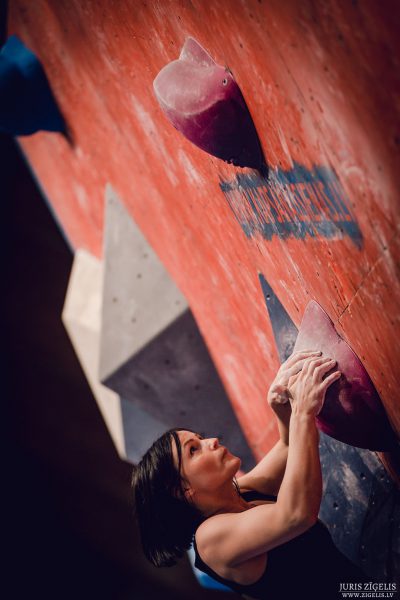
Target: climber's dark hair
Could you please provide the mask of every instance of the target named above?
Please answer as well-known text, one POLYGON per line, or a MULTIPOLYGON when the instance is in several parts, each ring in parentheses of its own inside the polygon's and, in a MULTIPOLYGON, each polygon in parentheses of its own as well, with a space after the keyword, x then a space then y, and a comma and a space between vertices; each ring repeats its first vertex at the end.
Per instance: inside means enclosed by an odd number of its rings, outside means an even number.
MULTIPOLYGON (((180 440, 177 432, 186 430, 183 428, 175 428, 169 430, 156 440, 132 472, 132 485, 135 501, 135 510, 139 526, 142 544, 145 556, 156 566, 172 566, 192 544, 194 533, 204 518, 200 510, 191 502, 187 500, 184 494, 183 480, 181 475, 182 451, 180 440), (175 441, 178 457, 178 469, 174 462, 172 440, 175 441)), ((233 485, 240 496, 240 491, 237 481, 233 477, 233 485)))
POLYGON ((191 545, 195 531, 203 519, 201 512, 185 498, 182 483, 181 472, 182 451, 178 433, 183 429, 175 428, 168 431, 156 440, 133 471, 132 484, 135 500, 135 510, 139 525, 143 549, 146 556, 155 566, 172 566, 191 545), (172 439, 176 444, 178 455, 178 470, 174 465, 172 449, 172 439))

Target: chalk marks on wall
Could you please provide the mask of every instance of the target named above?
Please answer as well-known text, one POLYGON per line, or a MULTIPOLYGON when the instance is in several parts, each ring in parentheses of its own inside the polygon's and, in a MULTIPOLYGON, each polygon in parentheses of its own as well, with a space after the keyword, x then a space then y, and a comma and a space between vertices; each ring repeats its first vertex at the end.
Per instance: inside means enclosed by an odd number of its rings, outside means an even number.
POLYGON ((271 169, 267 179, 255 172, 238 174, 233 181, 220 180, 220 187, 244 233, 249 239, 259 235, 270 241, 274 236, 281 238, 293 237, 299 239, 312 238, 341 239, 348 236, 359 249, 362 245, 363 239, 356 219, 350 208, 350 201, 333 169, 322 166, 315 166, 310 170, 296 162, 291 170, 271 169))

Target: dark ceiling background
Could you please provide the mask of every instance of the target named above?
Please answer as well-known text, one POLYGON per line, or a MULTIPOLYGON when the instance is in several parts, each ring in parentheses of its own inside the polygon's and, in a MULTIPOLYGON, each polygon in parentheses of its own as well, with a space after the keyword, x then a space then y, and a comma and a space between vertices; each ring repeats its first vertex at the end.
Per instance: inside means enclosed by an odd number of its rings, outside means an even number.
POLYGON ((142 556, 132 510, 130 491, 131 466, 119 459, 61 321, 61 315, 73 256, 38 189, 14 141, 3 135, 0 141, 2 173, 2 313, 5 325, 3 349, 3 418, 5 447, 3 489, 7 500, 4 518, 6 561, 4 570, 9 591, 6 598, 108 598, 117 599, 140 598, 223 598, 225 594, 200 589, 186 560, 172 569, 154 569, 142 556))

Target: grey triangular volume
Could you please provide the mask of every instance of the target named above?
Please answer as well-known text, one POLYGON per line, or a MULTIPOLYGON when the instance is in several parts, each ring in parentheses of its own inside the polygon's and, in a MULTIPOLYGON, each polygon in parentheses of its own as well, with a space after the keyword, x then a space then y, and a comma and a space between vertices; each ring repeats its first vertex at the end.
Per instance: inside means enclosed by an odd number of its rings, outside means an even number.
POLYGON ((138 452, 143 449, 145 443, 135 439, 138 420, 151 431, 142 432, 146 442, 165 425, 164 430, 175 427, 180 427, 200 433, 206 436, 217 436, 236 455, 242 459, 242 468, 249 471, 254 465, 254 458, 242 431, 234 411, 210 356, 206 345, 191 311, 189 309, 110 375, 103 383, 123 398, 122 407, 125 441, 128 458, 135 462, 138 452))
POLYGON ((138 406, 131 402, 121 397, 121 406, 125 445, 127 459, 136 465, 147 450, 157 438, 161 436, 169 427, 164 422, 155 418, 145 410, 143 410, 138 406))
POLYGON ((298 331, 296 327, 288 314, 262 273, 259 273, 259 278, 273 330, 275 342, 277 347, 281 363, 285 361, 291 354, 297 337, 298 331))
POLYGON ((187 302, 169 275, 158 257, 110 184, 107 184, 105 194, 104 272, 102 303, 101 348, 99 366, 99 379, 103 382, 168 326, 187 309, 187 302))

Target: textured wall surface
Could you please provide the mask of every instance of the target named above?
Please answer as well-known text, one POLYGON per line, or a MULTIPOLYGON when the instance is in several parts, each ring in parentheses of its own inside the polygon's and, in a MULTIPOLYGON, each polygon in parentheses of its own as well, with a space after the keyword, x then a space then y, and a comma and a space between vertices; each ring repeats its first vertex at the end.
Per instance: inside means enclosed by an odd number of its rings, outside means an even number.
POLYGON ((9 33, 16 33, 40 58, 75 142, 71 146, 60 134, 40 133, 21 139, 21 145, 73 247, 100 255, 102 244, 104 187, 110 182, 188 300, 252 448, 258 458, 277 440, 277 431, 265 400, 267 387, 280 362, 259 281, 259 272, 265 277, 297 327, 309 298, 318 301, 362 360, 380 394, 393 427, 400 432, 400 417, 398 393, 400 313, 399 259, 400 255, 398 186, 400 130, 399 10, 394 2, 285 1, 228 0, 100 3, 74 0, 11 0, 9 33), (240 86, 254 120, 271 171, 268 185, 256 172, 227 165, 196 148, 171 127, 160 110, 152 91, 152 80, 166 63, 176 58, 188 34, 197 39, 218 63, 228 65, 240 86))

